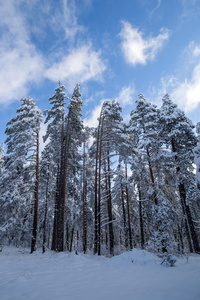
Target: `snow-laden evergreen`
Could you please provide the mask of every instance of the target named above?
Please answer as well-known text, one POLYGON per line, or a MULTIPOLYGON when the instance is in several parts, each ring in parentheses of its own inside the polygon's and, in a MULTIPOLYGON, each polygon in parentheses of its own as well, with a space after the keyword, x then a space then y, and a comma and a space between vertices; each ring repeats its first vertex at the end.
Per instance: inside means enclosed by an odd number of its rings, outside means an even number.
POLYGON ((7 146, 7 151, 4 160, 4 171, 0 177, 1 197, 1 232, 2 239, 15 245, 27 245, 30 243, 34 219, 36 212, 33 204, 38 201, 36 187, 38 183, 37 172, 38 164, 39 162, 37 158, 39 154, 38 144, 40 123, 42 119, 42 114, 40 109, 36 105, 34 101, 31 97, 26 97, 20 100, 23 102, 17 110, 17 115, 8 122, 6 128, 5 132, 7 135, 5 142, 7 146))
MULTIPOLYGON (((71 98, 66 96, 64 84, 59 82, 54 94, 49 100, 51 107, 44 112, 47 128, 44 136, 45 146, 39 158, 39 127, 42 116, 33 99, 29 97, 22 99, 22 105, 17 111, 16 116, 7 123, 6 129, 5 154, 2 145, 0 153, 0 188, 0 242, 3 247, 7 244, 13 244, 19 246, 31 246, 31 253, 41 246, 44 252, 50 249, 57 251, 92 253, 100 255, 112 256, 137 247, 158 254, 165 262, 173 264, 174 260, 172 256, 190 252, 199 253, 200 229, 199 150, 199 145, 191 122, 185 115, 170 99, 168 95, 164 95, 162 107, 158 109, 155 105, 152 105, 141 93, 136 101, 136 105, 130 114, 129 124, 124 123, 121 114, 121 108, 118 102, 114 100, 103 101, 97 128, 85 128, 82 119, 82 108, 84 104, 80 91, 80 85, 76 85, 71 98), (195 180, 194 161, 198 167, 195 180)), ((196 131, 199 135, 199 126, 196 131)))

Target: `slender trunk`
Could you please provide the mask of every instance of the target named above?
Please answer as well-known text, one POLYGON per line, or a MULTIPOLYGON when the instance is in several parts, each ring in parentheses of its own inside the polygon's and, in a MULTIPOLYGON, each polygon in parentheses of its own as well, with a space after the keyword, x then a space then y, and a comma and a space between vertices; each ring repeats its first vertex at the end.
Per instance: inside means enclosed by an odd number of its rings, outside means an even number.
POLYGON ((57 251, 57 235, 58 223, 57 219, 58 221, 58 207, 57 209, 59 194, 58 196, 59 190, 58 191, 59 181, 59 168, 58 168, 56 184, 55 202, 54 209, 54 219, 53 228, 52 243, 51 250, 57 251))
POLYGON ((154 192, 153 191, 153 196, 155 205, 158 205, 158 201, 157 196, 155 190, 155 183, 153 171, 151 165, 151 159, 150 154, 148 148, 146 150, 148 158, 148 163, 149 167, 150 175, 151 180, 154 192))
POLYGON ((140 231, 141 245, 141 249, 144 249, 144 230, 143 221, 142 206, 141 199, 142 199, 141 195, 141 191, 140 186, 138 186, 139 194, 139 211, 140 227, 140 231))
POLYGON ((69 225, 67 220, 66 225, 66 246, 68 252, 69 250, 69 225))
MULTIPOLYGON (((39 178, 39 131, 37 131, 37 133, 36 140, 37 138, 36 144, 37 142, 36 151, 36 166, 35 183, 34 200, 34 214, 33 227, 32 240, 31 249, 31 253, 32 253, 36 250, 36 246, 37 230, 38 211, 38 196, 39 178)), ((39 119, 38 122, 39 124, 39 119)))
MULTIPOLYGON (((127 207, 128 223, 129 234, 129 238, 130 248, 131 249, 133 248, 132 241, 131 223, 130 216, 129 198, 129 195, 127 183, 126 184, 126 193, 127 207)), ((128 177, 127 176, 127 162, 125 165, 125 171, 126 181, 128 177)))
POLYGON ((100 133, 99 150, 99 159, 98 178, 98 212, 97 210, 98 218, 98 236, 97 245, 98 255, 101 255, 101 171, 102 153, 102 147, 103 129, 103 117, 100 124, 100 133))
POLYGON ((73 239, 74 233, 74 226, 72 229, 71 237, 70 246, 70 250, 68 251, 72 252, 73 239))
POLYGON ((97 135, 96 150, 96 157, 95 174, 95 186, 94 190, 95 195, 94 202, 94 215, 95 219, 94 222, 94 254, 96 254, 98 250, 97 248, 98 242, 98 170, 99 152, 99 145, 100 133, 101 121, 103 113, 103 107, 102 105, 99 122, 97 135))
POLYGON ((85 255, 87 248, 87 184, 86 167, 86 157, 85 150, 85 135, 84 135, 83 152, 83 251, 85 255))
MULTIPOLYGON (((114 237, 113 224, 112 211, 112 207, 111 190, 111 184, 110 171, 111 173, 110 166, 110 154, 108 149, 107 151, 107 156, 108 174, 107 178, 108 180, 108 199, 108 208, 109 226, 109 231, 110 249, 110 254, 113 255, 114 255, 114 237)), ((109 144, 109 142, 107 143, 109 144)), ((107 146, 109 147, 109 145, 107 146)))
MULTIPOLYGON (((104 159, 104 164, 105 182, 106 189, 107 207, 108 217, 109 225, 108 223, 109 233, 109 250, 111 255, 114 255, 114 239, 112 219, 112 212, 111 199, 111 195, 110 182, 109 184, 110 178, 110 174, 109 176, 110 168, 109 166, 110 162, 108 158, 107 159, 108 169, 107 171, 106 162, 106 158, 105 158, 104 159)), ((109 151, 108 150, 107 155, 109 155, 109 151)), ((104 158, 105 156, 105 154, 104 152, 104 158)))
POLYGON ((127 250, 128 246, 128 239, 127 226, 126 215, 125 206, 124 195, 123 190, 123 186, 121 183, 121 195, 122 207, 123 217, 124 229, 125 243, 125 247, 127 250))
POLYGON ((43 253, 45 252, 46 236, 46 224, 47 216, 48 200, 48 190, 49 176, 47 178, 46 190, 46 194, 45 207, 44 215, 43 230, 43 253))

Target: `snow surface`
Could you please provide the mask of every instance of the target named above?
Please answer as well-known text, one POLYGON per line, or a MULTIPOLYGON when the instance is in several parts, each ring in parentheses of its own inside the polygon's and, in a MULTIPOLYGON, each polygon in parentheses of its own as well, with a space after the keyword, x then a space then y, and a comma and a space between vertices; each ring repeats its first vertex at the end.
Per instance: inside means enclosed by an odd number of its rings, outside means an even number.
POLYGON ((9 247, 5 247, 0 254, 0 299, 3 300, 29 300, 33 299, 42 300, 49 300, 53 299, 64 300, 128 300, 132 299, 137 300, 164 300, 168 299, 173 300, 200 300, 200 255, 194 255, 178 258, 175 267, 168 267, 160 264, 160 259, 156 256, 145 251, 135 249, 112 258, 98 257, 98 256, 70 253, 56 253, 49 251, 42 255, 40 248, 31 255, 28 249, 21 249, 9 247))

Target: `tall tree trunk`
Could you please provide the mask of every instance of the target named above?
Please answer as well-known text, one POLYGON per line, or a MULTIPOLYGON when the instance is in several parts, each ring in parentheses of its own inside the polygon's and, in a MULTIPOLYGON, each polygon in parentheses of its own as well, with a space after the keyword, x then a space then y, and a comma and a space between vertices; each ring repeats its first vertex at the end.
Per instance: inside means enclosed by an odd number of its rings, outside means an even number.
MULTIPOLYGON (((130 216, 130 210, 129 199, 129 195, 127 183, 126 184, 126 195, 127 209, 128 221, 129 237, 130 249, 132 249, 133 248, 132 241, 131 223, 130 216)), ((125 173, 126 181, 128 177, 127 174, 127 163, 125 163, 125 173)))
POLYGON ((69 112, 67 122, 67 124, 64 123, 64 118, 63 120, 61 144, 61 160, 59 176, 58 184, 57 211, 57 227, 56 229, 57 233, 56 248, 55 246, 56 251, 60 251, 58 252, 64 251, 64 241, 65 219, 65 205, 66 195, 67 175, 68 159, 69 155, 70 139, 71 139, 70 130, 70 110, 69 112))
POLYGON ((125 205, 124 194, 123 190, 123 186, 121 183, 121 194, 122 208, 123 216, 124 230, 125 246, 126 250, 128 247, 128 238, 127 225, 126 216, 125 205))
POLYGON ((155 190, 155 181, 153 172, 151 164, 151 159, 150 154, 148 148, 146 150, 148 158, 148 163, 149 167, 150 175, 151 180, 153 189, 154 190, 153 195, 155 205, 158 205, 158 201, 157 196, 155 190))
POLYGON ((57 251, 57 236, 58 224, 57 219, 58 221, 58 207, 57 209, 59 194, 58 196, 59 192, 58 188, 59 186, 59 166, 58 168, 56 184, 55 202, 54 207, 54 219, 53 228, 52 243, 51 250, 57 251))
POLYGON ((99 157, 98 180, 98 208, 97 212, 98 216, 98 236, 97 245, 98 255, 101 255, 101 172, 102 154, 102 148, 103 130, 103 118, 104 120, 103 116, 101 119, 100 128, 99 152, 99 157))
POLYGON ((106 163, 105 152, 104 155, 104 168, 105 178, 106 192, 107 204, 108 218, 109 224, 108 222, 109 234, 109 250, 111 255, 114 255, 114 238, 113 227, 112 212, 111 195, 111 191, 110 174, 110 166, 109 151, 107 151, 107 162, 108 168, 107 170, 106 163))
POLYGON ((139 211, 140 227, 140 233, 141 245, 141 249, 144 249, 144 232, 143 219, 142 208, 142 204, 141 199, 142 201, 141 192, 140 185, 138 185, 139 197, 139 211))
MULTIPOLYGON (((38 212, 38 197, 39 179, 39 131, 37 131, 36 140, 37 145, 36 148, 36 165, 35 182, 34 200, 34 211, 33 228, 32 238, 31 249, 31 253, 32 253, 36 250, 36 246, 37 230, 38 212)), ((38 123, 39 125, 39 121, 38 119, 38 123)))
POLYGON ((104 106, 102 106, 99 121, 98 130, 97 134, 96 151, 96 156, 95 175, 95 182, 94 209, 95 220, 94 221, 94 254, 99 253, 100 241, 100 227, 99 229, 100 223, 100 196, 99 191, 100 193, 100 186, 98 189, 98 184, 100 184, 100 173, 97 171, 100 171, 99 165, 101 162, 100 152, 101 146, 100 148, 101 143, 102 133, 102 120, 103 116, 104 106), (99 181, 98 179, 99 177, 99 181))
POLYGON ((72 229, 71 235, 70 246, 70 250, 68 251, 72 252, 73 239, 74 235, 74 226, 72 229))
POLYGON ((45 252, 46 236, 46 223, 47 217, 48 201, 48 192, 49 194, 48 189, 49 177, 47 174, 48 178, 47 176, 46 190, 46 194, 45 205, 44 217, 43 228, 43 253, 45 252))
MULTIPOLYGON (((110 163, 110 159, 109 146, 108 144, 107 156, 108 174, 107 179, 108 177, 108 203, 109 211, 108 209, 109 225, 109 229, 110 247, 110 254, 113 255, 114 255, 114 236, 113 225, 112 208, 111 190, 111 179, 110 172, 111 174, 110 163)), ((109 142, 108 143, 109 145, 109 142)))
POLYGON ((86 165, 86 161, 85 144, 85 133, 84 135, 83 152, 83 197, 82 195, 83 199, 83 252, 86 253, 87 249, 87 182, 86 165))

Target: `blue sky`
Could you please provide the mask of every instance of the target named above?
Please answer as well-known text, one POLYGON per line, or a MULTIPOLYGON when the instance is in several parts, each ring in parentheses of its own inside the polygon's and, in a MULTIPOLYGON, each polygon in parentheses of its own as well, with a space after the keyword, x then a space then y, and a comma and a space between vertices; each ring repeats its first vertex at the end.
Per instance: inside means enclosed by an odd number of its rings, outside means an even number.
POLYGON ((6 126, 6 122, 16 114, 16 110, 20 105, 20 99, 26 96, 30 96, 34 98, 38 106, 43 110, 49 107, 48 99, 52 96, 59 80, 66 86, 66 95, 71 96, 76 83, 81 84, 82 98, 84 102, 83 117, 87 125, 96 125, 96 121, 102 101, 106 99, 117 99, 123 108, 123 117, 127 120, 139 93, 143 93, 146 99, 159 106, 163 96, 167 93, 196 125, 200 118, 200 0, 98 0, 0 0, 0 129, 0 142, 5 140, 4 130, 6 126))

